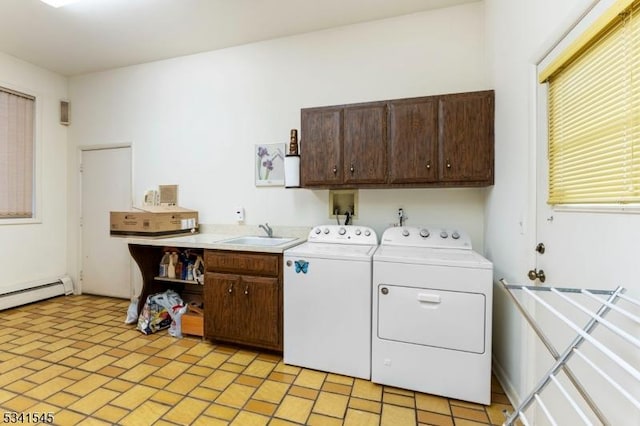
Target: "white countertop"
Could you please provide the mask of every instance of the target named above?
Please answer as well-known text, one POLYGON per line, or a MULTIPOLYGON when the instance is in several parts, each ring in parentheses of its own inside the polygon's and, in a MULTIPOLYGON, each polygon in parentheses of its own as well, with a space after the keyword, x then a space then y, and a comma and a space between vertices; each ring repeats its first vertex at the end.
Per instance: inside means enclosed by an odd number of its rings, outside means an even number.
MULTIPOLYGON (((198 233, 198 234, 161 238, 156 238, 134 237, 125 239, 128 244, 190 248, 243 251, 273 253, 280 253, 289 248, 293 247, 306 241, 306 238, 292 237, 292 240, 275 246, 254 245, 244 244, 227 244, 224 242, 237 237, 246 236, 247 234, 238 234, 198 233)), ((248 234, 252 236, 257 234, 248 234)))

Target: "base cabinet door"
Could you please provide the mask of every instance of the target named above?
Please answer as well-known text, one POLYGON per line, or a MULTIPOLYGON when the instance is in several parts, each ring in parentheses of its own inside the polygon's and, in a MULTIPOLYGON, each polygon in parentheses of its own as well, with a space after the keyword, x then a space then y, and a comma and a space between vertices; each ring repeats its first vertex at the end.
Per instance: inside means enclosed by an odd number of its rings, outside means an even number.
POLYGON ((239 316, 236 306, 236 293, 241 288, 240 281, 240 276, 231 274, 209 273, 205 273, 204 296, 205 316, 204 331, 205 337, 210 339, 235 340, 241 333, 238 320, 239 316))
POLYGON ((281 348, 280 338, 281 334, 279 315, 281 311, 279 304, 281 297, 281 289, 277 279, 268 277, 241 276, 240 283, 240 290, 236 295, 236 307, 241 316, 238 320, 242 330, 242 340, 255 345, 277 349, 281 348))
POLYGON ((278 278, 209 272, 205 274, 204 299, 206 310, 204 335, 209 339, 226 341, 269 349, 282 350, 282 287, 278 278))

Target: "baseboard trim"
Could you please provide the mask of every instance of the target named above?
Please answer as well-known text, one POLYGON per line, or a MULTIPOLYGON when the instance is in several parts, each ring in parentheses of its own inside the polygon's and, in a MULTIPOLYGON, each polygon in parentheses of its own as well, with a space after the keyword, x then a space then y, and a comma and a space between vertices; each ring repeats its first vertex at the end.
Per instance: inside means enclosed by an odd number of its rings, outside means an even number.
POLYGON ((519 406, 522 400, 521 396, 518 393, 512 383, 509 379, 504 369, 494 356, 492 358, 492 367, 494 375, 500 384, 512 406, 515 408, 519 406))

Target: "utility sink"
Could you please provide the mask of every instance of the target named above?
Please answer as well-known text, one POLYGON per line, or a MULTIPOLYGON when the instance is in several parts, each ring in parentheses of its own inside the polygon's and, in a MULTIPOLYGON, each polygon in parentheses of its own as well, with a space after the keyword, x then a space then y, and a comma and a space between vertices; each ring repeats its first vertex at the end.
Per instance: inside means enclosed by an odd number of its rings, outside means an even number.
POLYGON ((261 246, 277 246, 288 243, 296 239, 294 238, 274 237, 252 236, 243 236, 221 241, 219 243, 226 244, 238 245, 261 246))

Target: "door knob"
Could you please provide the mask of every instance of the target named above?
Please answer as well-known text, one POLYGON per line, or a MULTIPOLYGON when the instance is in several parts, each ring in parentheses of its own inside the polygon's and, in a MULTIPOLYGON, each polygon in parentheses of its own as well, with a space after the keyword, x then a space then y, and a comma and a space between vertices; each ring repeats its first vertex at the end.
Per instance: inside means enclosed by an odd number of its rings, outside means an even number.
POLYGON ((539 270, 533 269, 528 272, 528 278, 533 281, 537 279, 538 279, 543 283, 545 282, 546 278, 545 274, 543 270, 539 270))

